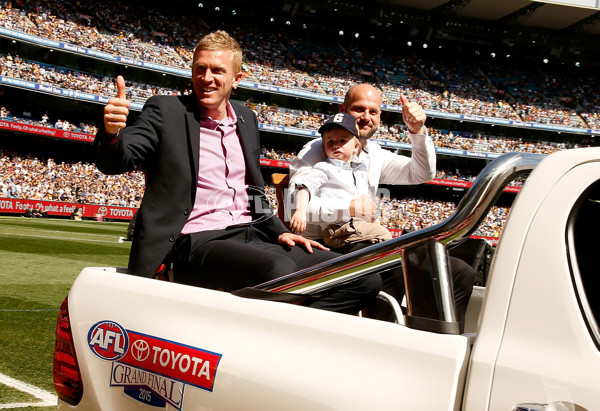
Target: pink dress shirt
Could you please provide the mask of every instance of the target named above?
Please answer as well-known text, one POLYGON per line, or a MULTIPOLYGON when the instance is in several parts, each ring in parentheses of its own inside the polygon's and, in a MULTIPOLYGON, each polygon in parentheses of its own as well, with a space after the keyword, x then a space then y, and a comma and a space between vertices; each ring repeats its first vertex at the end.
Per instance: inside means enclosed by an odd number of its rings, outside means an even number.
POLYGON ((231 225, 251 222, 252 218, 248 209, 248 202, 247 185, 245 181, 246 166, 236 126, 237 116, 228 102, 228 116, 220 121, 214 120, 201 112, 200 133, 199 168, 195 203, 190 216, 181 233, 186 234, 202 231, 223 229, 231 225))

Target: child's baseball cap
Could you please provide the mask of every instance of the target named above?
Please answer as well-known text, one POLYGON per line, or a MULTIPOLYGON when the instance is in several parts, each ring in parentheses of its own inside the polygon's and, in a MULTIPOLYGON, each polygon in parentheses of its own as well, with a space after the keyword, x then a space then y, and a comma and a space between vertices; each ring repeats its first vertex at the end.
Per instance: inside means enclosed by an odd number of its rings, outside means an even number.
POLYGON ((330 128, 339 127, 346 129, 356 137, 359 138, 359 129, 355 118, 351 115, 346 113, 341 112, 334 115, 327 119, 325 123, 319 128, 318 132, 323 136, 324 132, 330 128))

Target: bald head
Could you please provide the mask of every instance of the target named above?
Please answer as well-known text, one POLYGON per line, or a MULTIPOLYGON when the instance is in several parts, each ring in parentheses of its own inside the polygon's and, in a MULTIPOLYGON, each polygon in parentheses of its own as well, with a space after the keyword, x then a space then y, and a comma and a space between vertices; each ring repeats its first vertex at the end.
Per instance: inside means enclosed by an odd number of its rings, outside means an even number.
POLYGON ((380 118, 382 101, 380 92, 374 87, 368 84, 359 84, 349 88, 345 96, 344 102, 340 107, 340 111, 353 115, 357 120, 360 131, 361 143, 366 144, 367 139, 373 136, 376 132, 380 123, 380 118))
POLYGON ((368 99, 378 104, 380 108, 382 103, 381 96, 380 92, 373 86, 369 84, 357 84, 349 88, 345 96, 344 105, 348 106, 352 104, 352 102, 358 99, 368 99))

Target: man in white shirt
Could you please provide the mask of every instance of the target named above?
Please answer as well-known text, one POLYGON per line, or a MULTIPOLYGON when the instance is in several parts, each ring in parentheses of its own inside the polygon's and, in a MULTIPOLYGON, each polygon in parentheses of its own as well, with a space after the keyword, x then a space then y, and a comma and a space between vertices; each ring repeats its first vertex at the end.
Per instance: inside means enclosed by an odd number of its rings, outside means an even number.
MULTIPOLYGON (((421 106, 402 97, 403 105, 403 117, 407 125, 412 145, 412 157, 400 155, 384 149, 374 141, 369 140, 377 131, 380 123, 381 107, 381 96, 379 91, 369 84, 358 84, 348 90, 344 102, 340 107, 340 111, 353 115, 357 120, 360 136, 361 148, 358 159, 367 166, 369 183, 376 191, 379 184, 420 184, 430 181, 436 174, 436 155, 434 145, 424 126, 426 115, 421 106)), ((292 193, 296 182, 318 162, 327 160, 321 139, 315 139, 305 145, 290 165, 290 193, 292 193)), ((351 216, 371 220, 375 212, 375 204, 370 197, 365 195, 347 203, 334 205, 348 209, 351 216)), ((331 202, 323 203, 316 199, 309 204, 308 213, 316 216, 332 206, 331 202)), ((303 235, 308 238, 321 239, 320 228, 309 224, 303 235)))
MULTIPOLYGON (((434 178, 436 170, 436 156, 434 144, 425 127, 426 115, 422 107, 416 102, 409 102, 405 96, 401 96, 403 119, 408 129, 412 147, 411 157, 403 156, 381 148, 375 141, 368 140, 377 132, 380 123, 382 101, 380 92, 374 87, 368 84, 359 84, 349 88, 339 111, 351 114, 356 118, 360 136, 361 150, 357 159, 367 165, 369 184, 377 190, 378 184, 422 184, 434 178)), ((450 257, 450 265, 454 286, 454 295, 461 328, 464 327, 464 318, 471 293, 475 274, 474 269, 462 260, 450 257)), ((326 159, 321 139, 315 139, 305 145, 290 165, 290 193, 295 192, 295 183, 317 163, 326 159)), ((348 210, 350 216, 372 221, 376 213, 376 205, 369 195, 362 195, 352 201, 334 205, 348 210)), ((384 274, 384 291, 399 297, 403 294, 403 281, 399 271, 394 276, 394 269, 384 274)), ((331 212, 332 202, 323 203, 316 197, 308 204, 307 213, 316 217, 326 212, 331 212)), ((311 239, 322 239, 322 232, 319 224, 308 224, 302 235, 311 239)), ((368 245, 360 242, 352 251, 368 245)))

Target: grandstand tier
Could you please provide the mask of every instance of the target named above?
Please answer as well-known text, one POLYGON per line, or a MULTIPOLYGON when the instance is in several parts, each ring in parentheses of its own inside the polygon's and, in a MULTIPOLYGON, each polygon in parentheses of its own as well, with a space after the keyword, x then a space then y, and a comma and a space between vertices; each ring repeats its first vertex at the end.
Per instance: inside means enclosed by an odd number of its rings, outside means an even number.
MULTIPOLYGON (((422 104, 428 115, 427 127, 437 145, 439 183, 419 186, 390 187, 392 198, 387 199, 389 225, 401 229, 417 229, 440 220, 462 197, 470 180, 493 158, 507 151, 551 152, 594 145, 600 130, 600 103, 598 99, 598 61, 581 48, 576 66, 570 54, 545 64, 542 58, 548 47, 531 48, 531 44, 502 44, 502 37, 476 43, 432 35, 431 46, 417 48, 399 38, 416 38, 424 23, 420 17, 392 34, 383 23, 362 24, 371 35, 334 37, 333 26, 318 6, 312 14, 305 8, 294 15, 278 2, 268 0, 260 11, 243 1, 232 2, 216 11, 217 3, 205 2, 190 8, 190 2, 177 0, 165 8, 159 1, 144 2, 148 12, 141 21, 135 1, 123 5, 114 1, 40 1, 4 3, 0 5, 0 93, 2 109, 0 116, 0 146, 4 168, 1 180, 2 197, 74 202, 135 208, 144 190, 140 176, 126 176, 128 181, 109 181, 88 187, 87 197, 81 195, 83 183, 72 175, 73 169, 102 180, 92 165, 91 142, 101 118, 103 104, 115 93, 114 77, 124 75, 132 107, 130 122, 136 117, 147 98, 156 94, 186 94, 191 92, 189 67, 193 45, 202 34, 215 29, 229 30, 244 47, 244 79, 232 97, 249 105, 259 118, 264 159, 263 173, 267 182, 272 171, 281 171, 307 141, 318 136, 316 131, 324 118, 337 111, 349 84, 368 82, 379 88, 384 98, 382 126, 375 138, 384 148, 410 155, 410 148, 398 103, 401 93, 422 104), (398 223, 398 215, 414 207, 429 212, 398 223), (128 199, 116 205, 116 197, 128 199), (14 170, 29 170, 22 176, 14 170)), ((503 219, 515 193, 507 193, 499 200, 499 215, 490 218, 488 233, 497 233, 496 223, 503 219)), ((404 10, 407 15, 423 17, 414 11, 404 10)), ((536 30, 527 30, 527 36, 536 36, 536 30)))

